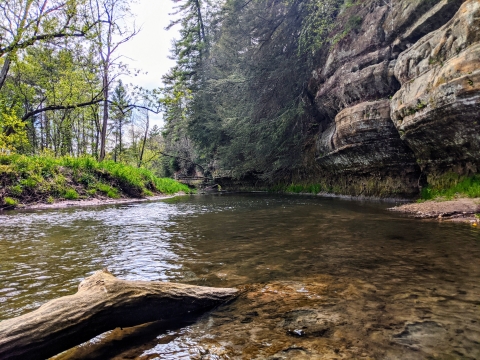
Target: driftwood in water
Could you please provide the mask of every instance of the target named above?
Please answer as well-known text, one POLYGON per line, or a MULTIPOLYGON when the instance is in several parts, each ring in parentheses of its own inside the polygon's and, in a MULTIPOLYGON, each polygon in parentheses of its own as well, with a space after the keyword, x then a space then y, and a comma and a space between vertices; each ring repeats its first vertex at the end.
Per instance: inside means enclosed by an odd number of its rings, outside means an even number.
POLYGON ((134 281, 119 280, 107 271, 99 271, 80 283, 78 293, 47 302, 36 310, 19 317, 0 322, 0 359, 44 359, 59 353, 116 327, 129 327, 157 320, 174 318, 197 312, 208 310, 235 297, 238 290, 230 288, 214 288, 162 282, 134 281))

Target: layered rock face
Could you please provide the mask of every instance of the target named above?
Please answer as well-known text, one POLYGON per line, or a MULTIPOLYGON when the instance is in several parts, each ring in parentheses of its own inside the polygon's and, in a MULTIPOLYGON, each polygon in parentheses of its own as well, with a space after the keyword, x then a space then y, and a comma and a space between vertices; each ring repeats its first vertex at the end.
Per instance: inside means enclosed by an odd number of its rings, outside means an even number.
POLYGON ((360 28, 352 32, 331 50, 322 68, 315 69, 309 90, 314 96, 320 126, 316 141, 316 158, 323 177, 335 191, 354 195, 409 196, 415 195, 426 178, 430 180, 450 171, 466 174, 478 171, 480 155, 479 111, 480 107, 480 0, 444 0, 439 2, 427 0, 374 1, 355 6, 350 16, 357 16, 364 19, 360 28))
POLYGON ((413 151, 423 171, 427 173, 430 182, 434 182, 436 178, 447 172, 456 172, 462 175, 480 172, 480 1, 466 1, 453 19, 438 30, 424 37, 400 55, 395 67, 395 76, 403 85, 393 98, 391 105, 392 119, 403 140, 413 151))
POLYGON ((377 101, 365 102, 345 109, 338 113, 330 130, 323 133, 319 140, 324 144, 319 144, 319 148, 328 149, 328 153, 320 155, 317 160, 321 166, 336 174, 337 181, 333 183, 332 188, 338 187, 339 182, 342 190, 355 195, 380 196, 387 196, 394 194, 405 196, 414 191, 417 186, 417 166, 412 152, 401 140, 395 127, 390 118, 390 101, 386 99, 377 101))

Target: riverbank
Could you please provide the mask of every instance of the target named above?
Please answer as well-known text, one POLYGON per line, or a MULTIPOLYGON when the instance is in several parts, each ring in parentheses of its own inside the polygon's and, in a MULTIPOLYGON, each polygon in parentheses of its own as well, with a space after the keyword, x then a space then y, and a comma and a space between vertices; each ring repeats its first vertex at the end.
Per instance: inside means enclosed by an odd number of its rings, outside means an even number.
POLYGON ((73 207, 85 207, 94 206, 113 205, 126 204, 146 202, 151 201, 163 200, 171 198, 178 196, 187 195, 183 192, 181 192, 171 195, 166 195, 162 194, 160 195, 150 196, 143 198, 131 198, 111 199, 106 197, 98 198, 93 198, 81 200, 59 200, 58 202, 50 203, 38 203, 30 204, 18 207, 17 209, 28 210, 37 210, 60 209, 68 208, 73 207))
POLYGON ((99 162, 89 157, 76 158, 68 157, 55 158, 44 156, 5 155, 0 157, 0 210, 19 208, 38 209, 123 203, 153 200, 180 193, 186 194, 194 192, 189 187, 172 179, 158 177, 148 170, 110 161, 99 162))
POLYGON ((478 216, 480 212, 480 198, 460 198, 456 199, 443 201, 435 200, 430 200, 423 202, 405 204, 391 208, 389 210, 410 215, 416 218, 427 219, 434 219, 459 222, 464 222, 474 224, 476 227, 480 220, 478 216))

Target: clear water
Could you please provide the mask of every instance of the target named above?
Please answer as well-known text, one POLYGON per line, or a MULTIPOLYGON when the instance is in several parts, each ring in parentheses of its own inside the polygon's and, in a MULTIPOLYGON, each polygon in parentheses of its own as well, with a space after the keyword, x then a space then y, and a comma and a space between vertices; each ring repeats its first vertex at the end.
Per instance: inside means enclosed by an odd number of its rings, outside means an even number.
MULTIPOLYGON (((320 197, 258 194, 179 197, 157 202, 104 207, 89 207, 58 210, 4 213, 0 215, 0 320, 23 314, 56 297, 74 293, 79 282, 94 271, 106 267, 120 279, 165 280, 212 286, 237 286, 292 281, 300 284, 319 276, 328 276, 332 279, 349 279, 376 287, 377 291, 387 297, 397 293, 429 289, 437 294, 454 293, 456 300, 471 303, 471 309, 465 311, 454 303, 444 302, 442 313, 445 318, 470 319, 474 325, 472 341, 461 349, 463 356, 480 353, 480 338, 477 332, 480 319, 480 231, 466 225, 416 220, 386 211, 389 204, 340 200, 320 197)), ((155 346, 136 355, 151 358, 182 357, 170 348, 181 339, 182 349, 192 356, 195 339, 206 331, 197 325, 177 332, 170 340, 167 333, 157 334, 155 346)), ((228 357, 242 356, 238 349, 228 357)))

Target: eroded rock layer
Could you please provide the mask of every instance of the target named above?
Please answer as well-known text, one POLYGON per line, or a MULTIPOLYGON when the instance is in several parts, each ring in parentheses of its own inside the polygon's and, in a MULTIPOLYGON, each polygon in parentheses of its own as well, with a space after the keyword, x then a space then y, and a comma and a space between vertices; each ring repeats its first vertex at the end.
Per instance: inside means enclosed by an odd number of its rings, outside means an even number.
POLYGON ((395 75, 403 85, 392 99, 392 118, 404 141, 414 152, 422 168, 431 177, 437 176, 449 171, 465 174, 475 173, 480 170, 480 16, 480 1, 466 1, 453 19, 438 30, 426 36, 400 55, 395 68, 395 75))
POLYGON ((348 9, 343 18, 358 16, 364 20, 357 29, 353 29, 331 49, 322 66, 313 71, 309 87, 318 116, 319 130, 316 136, 316 161, 320 168, 322 181, 335 191, 355 195, 389 196, 394 195, 411 196, 416 194, 426 179, 430 181, 452 171, 464 175, 478 172, 480 168, 480 0, 445 0, 441 1, 401 0, 386 2, 365 2, 348 9))
POLYGON ((415 191, 419 174, 413 153, 401 140, 397 131, 390 118, 390 103, 389 99, 371 102, 366 102, 345 109, 338 114, 330 130, 323 133, 318 145, 319 151, 325 151, 316 159, 321 166, 337 173, 337 178, 344 177, 342 190, 368 196, 395 194, 405 196, 415 191), (411 179, 414 181, 406 181, 402 179, 411 179))

